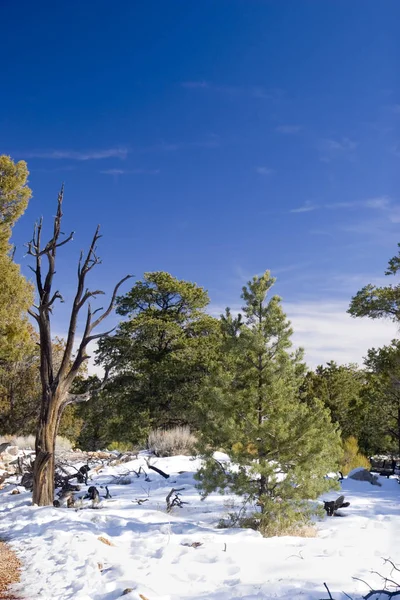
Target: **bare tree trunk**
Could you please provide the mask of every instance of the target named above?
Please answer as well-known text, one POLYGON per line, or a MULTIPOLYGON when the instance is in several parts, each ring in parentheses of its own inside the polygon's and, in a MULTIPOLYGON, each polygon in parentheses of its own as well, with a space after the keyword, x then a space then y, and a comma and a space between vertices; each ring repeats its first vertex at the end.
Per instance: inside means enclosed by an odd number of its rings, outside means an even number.
POLYGON ((52 408, 56 400, 47 392, 42 399, 42 409, 39 420, 36 436, 35 449, 36 455, 33 470, 33 503, 40 506, 44 506, 52 504, 54 499, 54 480, 55 458, 55 447, 57 431, 57 416, 52 408))
POLYGON ((33 495, 32 499, 33 503, 41 506, 52 505, 54 498, 54 479, 55 457, 54 451, 56 435, 54 427, 49 426, 45 424, 40 423, 36 439, 36 457, 33 470, 33 495))
MULTIPOLYGON (((51 319, 53 303, 58 299, 63 300, 58 290, 52 294, 52 285, 55 272, 56 250, 72 240, 72 232, 66 239, 59 241, 62 234, 61 227, 63 192, 63 187, 58 196, 58 205, 54 223, 53 236, 43 248, 41 241, 42 219, 35 226, 32 239, 28 244, 28 253, 35 258, 35 267, 30 267, 35 275, 39 301, 29 313, 37 322, 40 335, 40 371, 42 390, 41 409, 36 438, 36 455, 33 473, 33 502, 41 506, 52 505, 54 498, 55 443, 59 424, 63 411, 68 404, 88 400, 93 390, 87 394, 75 395, 69 392, 81 366, 89 357, 86 352, 87 346, 91 341, 109 335, 111 331, 93 335, 92 331, 110 314, 114 306, 118 289, 129 276, 122 279, 115 287, 107 310, 101 308, 93 311, 88 304, 86 322, 81 340, 75 355, 73 351, 79 314, 84 305, 91 299, 104 293, 100 290, 90 291, 85 285, 86 276, 100 261, 96 253, 96 245, 100 236, 98 227, 94 235, 86 257, 81 253, 77 273, 77 288, 70 315, 66 344, 60 366, 56 368, 54 364, 51 331, 51 319), (43 258, 47 259, 47 269, 44 275, 42 262, 43 258), (94 321, 93 316, 100 311, 104 311, 94 321)), ((106 371, 105 379, 100 387, 104 385, 108 372, 106 371)))

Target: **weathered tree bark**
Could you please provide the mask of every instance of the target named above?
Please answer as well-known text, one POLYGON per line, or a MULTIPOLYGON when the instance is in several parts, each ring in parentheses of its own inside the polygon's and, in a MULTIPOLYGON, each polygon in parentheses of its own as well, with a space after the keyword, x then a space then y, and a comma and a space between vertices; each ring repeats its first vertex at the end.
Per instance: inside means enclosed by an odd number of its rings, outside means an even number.
MULTIPOLYGON (((77 352, 73 356, 73 352, 79 312, 89 299, 104 293, 99 290, 91 291, 85 287, 85 279, 90 270, 100 262, 96 254, 96 243, 100 237, 98 226, 94 235, 88 253, 84 259, 82 252, 79 260, 77 289, 71 310, 66 344, 60 367, 54 370, 51 330, 51 320, 52 306, 57 299, 64 301, 58 289, 52 295, 52 287, 57 249, 72 240, 73 233, 61 241, 62 204, 64 191, 63 186, 58 196, 57 214, 54 219, 53 236, 45 246, 41 246, 42 220, 35 224, 32 240, 28 244, 28 253, 35 258, 35 267, 30 267, 35 275, 38 298, 38 303, 34 307, 36 311, 28 311, 38 324, 40 339, 40 373, 42 389, 41 407, 35 445, 36 455, 33 471, 33 502, 41 506, 52 504, 54 499, 55 442, 61 417, 66 406, 74 403, 88 400, 93 391, 79 395, 70 393, 71 386, 81 366, 89 357, 85 350, 91 341, 109 335, 113 330, 95 335, 91 332, 112 312, 119 286, 131 276, 126 276, 115 287, 108 308, 93 321, 94 315, 103 309, 92 310, 88 303, 85 327, 77 352), (47 258, 47 266, 45 276, 42 269, 42 257, 47 258)), ((100 387, 104 386, 108 372, 100 387)))

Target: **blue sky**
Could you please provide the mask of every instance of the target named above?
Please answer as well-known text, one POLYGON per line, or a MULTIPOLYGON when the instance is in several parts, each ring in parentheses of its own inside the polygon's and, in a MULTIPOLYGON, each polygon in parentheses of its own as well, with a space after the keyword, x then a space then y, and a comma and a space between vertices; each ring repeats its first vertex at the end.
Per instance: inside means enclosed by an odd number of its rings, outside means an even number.
MULTIPOLYGON (((104 263, 92 276, 93 285, 109 290, 115 280, 129 272, 139 277, 146 271, 165 270, 208 288, 214 312, 227 305, 238 306, 241 286, 254 274, 269 269, 278 277, 276 291, 281 294, 296 330, 296 342, 305 345, 309 362, 360 360, 368 347, 389 341, 397 332, 391 324, 352 320, 344 313, 353 294, 368 281, 381 282, 387 261, 395 252, 399 237, 400 121, 400 43, 398 33, 400 6, 396 0, 378 3, 371 0, 284 0, 121 1, 114 3, 98 0, 81 3, 23 2, 2 4, 2 49, 5 60, 0 85, 0 152, 28 161, 34 197, 14 232, 18 258, 28 275, 22 244, 29 238, 34 219, 42 214, 50 226, 60 183, 66 181, 64 230, 76 230, 75 241, 59 254, 58 283, 68 299, 73 290, 77 256, 99 222, 103 228, 100 252, 104 263)), ((55 316, 54 329, 62 335, 65 321, 64 307, 55 316)))

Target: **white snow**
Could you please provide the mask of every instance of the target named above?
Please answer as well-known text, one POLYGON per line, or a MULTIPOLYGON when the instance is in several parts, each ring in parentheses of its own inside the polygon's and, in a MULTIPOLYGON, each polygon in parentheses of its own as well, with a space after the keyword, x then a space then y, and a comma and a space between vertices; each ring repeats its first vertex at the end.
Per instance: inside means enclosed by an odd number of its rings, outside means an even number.
MULTIPOLYGON (((22 581, 13 592, 30 600, 117 600, 128 587, 133 590, 122 597, 130 600, 265 600, 276 598, 295 600, 316 600, 329 597, 322 583, 326 582, 335 600, 345 600, 345 592, 357 600, 367 593, 369 587, 351 578, 359 577, 375 587, 382 587, 379 578, 372 570, 388 575, 391 569, 381 560, 386 557, 400 564, 400 486, 395 478, 380 478, 383 487, 375 487, 366 482, 343 479, 341 492, 352 505, 342 511, 344 518, 326 518, 318 523, 318 536, 314 538, 286 537, 264 539, 253 530, 215 528, 218 522, 230 510, 226 502, 233 499, 215 493, 202 502, 193 478, 200 461, 185 457, 154 459, 155 465, 172 476, 167 480, 147 469, 143 454, 138 459, 115 467, 107 467, 88 484, 98 486, 111 482, 112 476, 143 467, 148 471, 151 482, 133 475, 131 485, 108 485, 113 499, 103 501, 100 509, 75 509, 30 506, 30 494, 22 489, 20 495, 10 495, 11 486, 0 491, 0 535, 9 539, 23 562, 22 581), (165 499, 172 487, 185 487, 181 498, 190 504, 167 513, 165 499), (99 540, 101 535, 114 545, 109 546, 99 540), (135 499, 148 499, 139 506, 135 499), (196 548, 189 545, 195 542, 202 544, 196 548)), ((337 498, 339 492, 324 495, 325 500, 337 498)))

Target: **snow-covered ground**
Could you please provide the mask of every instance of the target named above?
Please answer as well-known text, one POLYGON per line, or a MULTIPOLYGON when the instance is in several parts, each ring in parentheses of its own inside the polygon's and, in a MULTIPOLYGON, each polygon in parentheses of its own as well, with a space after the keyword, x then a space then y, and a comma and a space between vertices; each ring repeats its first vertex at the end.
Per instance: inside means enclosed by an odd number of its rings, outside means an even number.
MULTIPOLYGON (((388 575, 390 571, 381 558, 388 558, 400 564, 400 486, 395 479, 380 478, 383 487, 346 479, 342 482, 342 492, 352 506, 342 510, 344 518, 326 518, 318 524, 319 535, 314 538, 285 537, 264 539, 255 530, 217 529, 216 524, 229 510, 227 497, 214 494, 202 502, 194 485, 193 476, 199 465, 198 461, 185 457, 153 459, 153 464, 171 475, 167 481, 153 471, 148 472, 151 482, 133 475, 130 485, 108 485, 113 498, 103 501, 100 509, 39 508, 30 505, 30 495, 21 488, 21 495, 10 495, 10 486, 0 492, 0 536, 7 537, 22 559, 24 567, 18 593, 29 600, 117 600, 127 588, 133 590, 122 597, 128 600, 256 600, 278 598, 297 600, 315 600, 329 597, 322 583, 326 582, 335 600, 345 600, 345 592, 357 600, 369 589, 353 577, 364 579, 374 587, 381 587, 381 580, 372 570, 388 575), (172 487, 183 487, 182 499, 190 504, 167 513, 165 498, 172 487), (112 545, 105 544, 98 537, 107 539, 112 545), (141 506, 137 499, 147 499, 141 506)), ((110 483, 114 475, 147 466, 143 456, 139 455, 138 459, 115 467, 107 467, 88 484, 98 486, 110 483)), ((334 492, 323 499, 335 499, 339 493, 334 492)))

